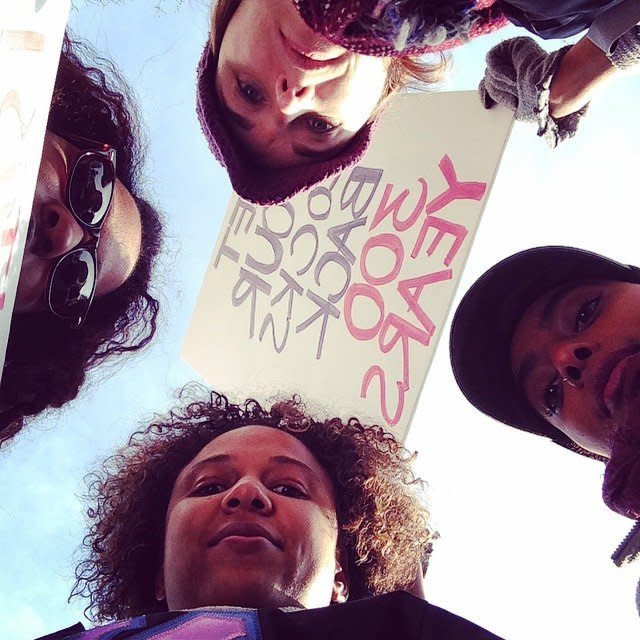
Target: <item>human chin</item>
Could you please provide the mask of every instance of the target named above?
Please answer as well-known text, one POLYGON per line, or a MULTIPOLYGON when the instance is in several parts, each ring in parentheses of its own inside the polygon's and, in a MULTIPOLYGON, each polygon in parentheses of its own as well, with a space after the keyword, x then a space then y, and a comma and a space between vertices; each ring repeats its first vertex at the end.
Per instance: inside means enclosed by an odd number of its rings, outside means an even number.
MULTIPOLYGON (((225 559, 210 566, 209 570, 199 576, 199 586, 195 594, 181 600, 178 608, 194 608, 202 606, 234 606, 255 608, 266 607, 302 606, 300 602, 291 594, 277 566, 256 562, 256 558, 236 558, 225 559)), ((189 572, 191 580, 197 572, 189 572)))
POLYGON ((230 576, 220 584, 219 588, 215 590, 213 597, 219 605, 228 605, 252 608, 274 608, 287 606, 302 607, 302 603, 285 590, 274 578, 272 574, 263 571, 258 573, 249 567, 241 568, 236 566, 230 576))

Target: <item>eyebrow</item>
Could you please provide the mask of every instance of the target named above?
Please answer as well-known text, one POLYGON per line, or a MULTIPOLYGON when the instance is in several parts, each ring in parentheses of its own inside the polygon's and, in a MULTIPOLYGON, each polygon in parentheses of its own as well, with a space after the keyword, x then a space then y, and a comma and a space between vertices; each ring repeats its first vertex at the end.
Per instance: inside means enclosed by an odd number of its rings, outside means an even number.
MULTIPOLYGON (((232 462, 236 458, 228 454, 218 454, 202 459, 194 464, 185 476, 185 480, 189 479, 202 468, 214 464, 227 464, 232 462)), ((306 464, 299 460, 283 455, 272 456, 268 459, 269 463, 285 465, 293 465, 298 467, 307 473, 315 477, 315 472, 306 464)))
POLYGON ((300 468, 307 473, 315 477, 315 472, 306 464, 301 461, 287 456, 281 455, 269 457, 269 462, 277 464, 288 465, 292 465, 296 466, 300 468))
POLYGON ((572 290, 576 289, 579 285, 574 282, 567 283, 559 287, 552 293, 542 309, 540 315, 540 328, 549 328, 554 314, 558 305, 572 290))
POLYGON ((232 456, 225 454, 218 454, 203 459, 193 464, 184 477, 183 482, 189 480, 202 468, 214 464, 221 464, 230 463, 232 460, 232 456))

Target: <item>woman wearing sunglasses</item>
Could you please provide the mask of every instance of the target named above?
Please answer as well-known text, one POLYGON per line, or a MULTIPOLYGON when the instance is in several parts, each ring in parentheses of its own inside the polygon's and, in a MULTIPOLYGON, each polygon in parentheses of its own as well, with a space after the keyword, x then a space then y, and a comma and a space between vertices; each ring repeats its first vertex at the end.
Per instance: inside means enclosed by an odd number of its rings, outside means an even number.
POLYGON ((98 60, 101 68, 84 65, 77 52, 84 47, 65 36, 48 122, 0 388, 0 444, 20 430, 25 419, 49 407, 59 407, 76 396, 88 370, 108 357, 143 348, 154 336, 159 303, 148 291, 153 264, 160 248, 162 230, 159 214, 140 194, 137 183, 140 155, 136 117, 124 86, 110 62, 98 60))
POLYGON ((546 38, 563 38, 600 25, 606 13, 605 28, 591 32, 576 45, 548 54, 529 38, 508 39, 493 50, 481 92, 485 107, 501 101, 513 109, 519 119, 539 121, 540 133, 553 145, 574 133, 583 108, 593 93, 618 68, 640 58, 640 35, 629 27, 640 20, 638 0, 325 0, 214 0, 209 38, 199 65, 197 109, 203 131, 216 158, 225 166, 235 191, 246 199, 262 204, 277 203, 355 163, 366 151, 374 121, 388 99, 412 81, 427 86, 442 77, 444 51, 512 22, 546 38), (422 54, 435 56, 436 65, 425 64, 422 54))

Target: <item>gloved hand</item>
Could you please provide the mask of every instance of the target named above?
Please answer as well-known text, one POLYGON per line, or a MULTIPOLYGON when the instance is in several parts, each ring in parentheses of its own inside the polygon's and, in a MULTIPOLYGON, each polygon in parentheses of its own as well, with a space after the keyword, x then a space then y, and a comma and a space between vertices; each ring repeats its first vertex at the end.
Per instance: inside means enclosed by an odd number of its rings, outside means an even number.
POLYGON ((627 69, 640 63, 640 24, 635 26, 620 37, 613 45, 607 56, 616 67, 622 70, 627 69))
POLYGON ((500 43, 489 51, 486 58, 487 64, 484 77, 479 86, 480 95, 485 108, 490 108, 497 103, 504 104, 515 112, 516 120, 538 121, 538 135, 543 136, 552 147, 575 134, 580 117, 586 112, 586 107, 563 118, 554 119, 549 113, 549 91, 552 79, 568 46, 551 53, 546 52, 530 37, 517 37, 500 43))

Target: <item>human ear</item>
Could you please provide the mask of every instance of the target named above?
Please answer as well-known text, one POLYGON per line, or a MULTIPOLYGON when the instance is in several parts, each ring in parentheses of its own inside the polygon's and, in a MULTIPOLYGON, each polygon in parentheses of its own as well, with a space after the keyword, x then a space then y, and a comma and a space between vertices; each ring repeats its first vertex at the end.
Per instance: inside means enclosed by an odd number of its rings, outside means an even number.
POLYGON ((163 564, 158 571, 156 575, 154 592, 156 600, 160 602, 166 599, 166 595, 164 577, 164 569, 163 564))
POLYGON ((342 561, 342 557, 347 557, 340 549, 336 551, 336 556, 334 580, 331 601, 333 603, 344 603, 347 601, 349 594, 349 578, 347 570, 345 568, 347 563, 342 561))

